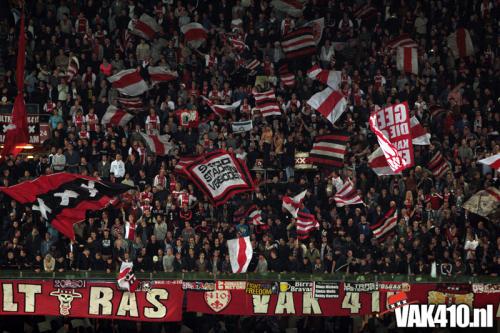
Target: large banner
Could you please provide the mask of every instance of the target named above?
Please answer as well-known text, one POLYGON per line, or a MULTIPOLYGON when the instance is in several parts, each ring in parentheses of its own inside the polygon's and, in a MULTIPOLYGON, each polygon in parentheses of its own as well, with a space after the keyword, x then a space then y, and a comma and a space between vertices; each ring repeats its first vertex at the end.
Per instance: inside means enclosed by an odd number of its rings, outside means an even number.
MULTIPOLYGON (((40 123, 40 117, 38 113, 38 106, 34 104, 27 104, 26 107, 27 111, 28 125, 29 143, 33 145, 37 145, 41 144, 49 138, 49 126, 47 122, 40 123)), ((12 111, 14 105, 10 104, 0 106, 0 143, 3 144, 5 140, 5 134, 7 130, 12 123, 12 111)))
POLYGON ((379 109, 372 113, 369 120, 371 130, 376 134, 378 142, 390 167, 395 174, 414 165, 414 156, 412 138, 410 131, 410 114, 407 102, 393 105, 382 109, 379 109))
POLYGON ((0 315, 41 315, 129 320, 146 321, 180 321, 182 317, 183 290, 181 281, 143 281, 138 291, 132 293, 119 290, 114 282, 96 282, 85 280, 2 280, 0 284, 0 296, 1 302, 0 315))

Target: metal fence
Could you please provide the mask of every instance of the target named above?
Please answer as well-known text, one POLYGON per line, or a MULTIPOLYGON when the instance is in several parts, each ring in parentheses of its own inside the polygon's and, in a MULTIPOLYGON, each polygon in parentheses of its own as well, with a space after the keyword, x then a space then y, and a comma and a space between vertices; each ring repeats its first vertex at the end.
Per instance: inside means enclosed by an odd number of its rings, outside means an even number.
MULTIPOLYGON (((341 274, 337 273, 333 274, 282 273, 278 273, 270 272, 266 273, 224 274, 218 274, 195 272, 180 273, 154 272, 148 273, 136 272, 135 276, 140 279, 159 280, 211 281, 220 280, 255 281, 291 281, 295 280, 306 281, 324 281, 347 282, 373 282, 384 281, 420 283, 499 283, 499 277, 489 276, 454 276, 452 277, 440 276, 433 278, 427 275, 423 276, 388 274, 366 275, 341 274)), ((50 273, 44 272, 39 273, 30 271, 12 271, 4 270, 0 272, 0 279, 77 279, 100 280, 116 280, 117 273, 111 273, 91 271, 59 272, 54 272, 50 273)))

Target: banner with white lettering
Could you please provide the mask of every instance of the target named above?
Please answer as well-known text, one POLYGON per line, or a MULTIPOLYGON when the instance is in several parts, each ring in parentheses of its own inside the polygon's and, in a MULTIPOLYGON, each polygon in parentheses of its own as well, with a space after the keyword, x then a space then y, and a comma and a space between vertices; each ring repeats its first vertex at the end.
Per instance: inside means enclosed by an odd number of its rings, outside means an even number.
POLYGON ((410 129, 410 111, 407 102, 393 105, 382 109, 382 107, 372 113, 369 120, 371 130, 376 134, 378 142, 391 169, 394 173, 398 173, 405 169, 412 167, 414 164, 414 156, 412 140, 410 129))
POLYGON ((237 158, 224 150, 219 150, 203 155, 189 163, 185 168, 185 173, 211 201, 216 206, 222 205, 237 193, 254 190, 254 186, 252 178, 244 161, 237 158))
POLYGON ((183 293, 181 281, 174 280, 170 281, 141 281, 139 289, 132 293, 118 290, 115 282, 99 282, 80 280, 1 280, 0 285, 1 304, 0 315, 40 315, 87 318, 99 318, 141 321, 180 321, 182 317, 182 307, 183 293))

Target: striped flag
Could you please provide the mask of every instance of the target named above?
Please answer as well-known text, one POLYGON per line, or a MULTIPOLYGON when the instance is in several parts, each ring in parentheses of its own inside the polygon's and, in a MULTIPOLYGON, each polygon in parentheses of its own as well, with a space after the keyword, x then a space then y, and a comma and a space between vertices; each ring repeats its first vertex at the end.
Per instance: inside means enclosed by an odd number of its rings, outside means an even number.
POLYGON ((73 56, 73 57, 70 58, 68 66, 66 73, 66 77, 68 82, 71 82, 75 75, 76 76, 78 74, 80 65, 79 64, 78 58, 73 56))
POLYGON ((376 8, 369 4, 365 4, 361 6, 353 13, 353 18, 361 20, 368 19, 377 15, 377 11, 376 8))
POLYGON ((127 69, 119 72, 114 75, 107 78, 110 83, 112 83, 112 87, 116 89, 121 93, 125 95, 132 96, 137 96, 142 94, 149 89, 148 85, 141 75, 138 69, 127 69))
POLYGON ((227 244, 230 260, 232 271, 234 273, 245 273, 249 265, 253 255, 253 251, 249 236, 245 237, 240 237, 235 239, 231 239, 227 240, 227 244))
POLYGON ((253 129, 253 124, 252 120, 248 120, 246 121, 234 122, 231 124, 233 133, 241 133, 245 132, 250 131, 253 129))
POLYGON ((184 35, 185 40, 192 48, 197 48, 203 44, 208 37, 208 33, 206 29, 199 23, 194 22, 186 24, 181 27, 181 31, 184 35))
POLYGON ((491 169, 496 170, 500 170, 500 153, 497 154, 480 160, 478 160, 478 163, 486 165, 490 167, 491 169))
POLYGON ((432 173, 435 177, 439 178, 443 176, 449 171, 450 171, 450 167, 448 162, 441 153, 441 152, 438 151, 429 162, 428 165, 429 171, 430 169, 432 173))
POLYGON ((295 75, 291 72, 290 72, 287 64, 282 64, 284 65, 280 66, 279 71, 278 70, 281 82, 282 81, 284 86, 294 86, 295 84, 295 75))
POLYGON ((228 39, 227 40, 231 48, 235 50, 237 52, 242 52, 245 48, 249 48, 248 47, 241 36, 237 36, 233 37, 228 37, 228 39))
POLYGON ((218 60, 217 57, 207 54, 204 55, 205 59, 205 66, 209 68, 217 65, 218 64, 218 60))
POLYGON ((258 226, 266 224, 262 221, 262 214, 261 216, 262 211, 260 209, 259 210, 257 205, 253 204, 248 207, 243 206, 238 209, 238 210, 234 212, 233 217, 233 221, 234 223, 238 223, 242 220, 244 220, 249 219, 251 224, 254 225, 258 226))
POLYGON ((369 166, 377 175, 378 176, 393 175, 399 174, 402 172, 396 173, 395 173, 389 166, 382 150, 379 146, 368 158, 368 162, 369 166))
POLYGON ((349 133, 338 130, 329 135, 317 136, 315 137, 315 141, 309 155, 308 161, 315 164, 332 166, 337 167, 342 167, 344 163, 344 157, 347 143, 349 140, 349 133))
POLYGON ((271 2, 271 6, 275 8, 277 10, 285 13, 291 16, 295 17, 299 17, 301 16, 304 9, 304 1, 296 0, 272 0, 271 2))
POLYGON ((363 200, 359 195, 352 182, 349 178, 343 185, 343 187, 335 194, 334 199, 338 207, 342 207, 348 205, 363 204, 363 200))
POLYGON ((109 105, 101 121, 101 124, 106 127, 107 126, 116 126, 125 127, 126 125, 134 116, 120 109, 113 105, 109 105))
POLYGON ((412 143, 415 145, 430 145, 430 142, 431 134, 427 133, 423 126, 421 125, 416 116, 414 116, 410 119, 410 123, 411 127, 410 133, 412 137, 412 143))
POLYGON ((261 62, 259 60, 255 59, 253 59, 244 64, 243 67, 249 71, 251 76, 253 76, 257 74, 257 69, 261 66, 261 62))
POLYGON ((323 69, 317 64, 308 70, 307 75, 310 79, 317 80, 335 90, 337 90, 340 88, 341 78, 341 71, 329 70, 323 69))
POLYGON ((447 110, 447 109, 441 106, 437 105, 431 105, 429 109, 431 115, 431 119, 433 119, 442 115, 446 114, 447 110))
POLYGON ((411 47, 398 47, 396 57, 397 69, 402 72, 407 73, 412 73, 418 76, 418 55, 417 48, 411 47))
POLYGON ((447 41, 448 46, 451 50, 455 58, 461 58, 473 55, 474 53, 474 49, 470 35, 469 31, 463 28, 459 28, 453 33, 448 36, 447 41))
POLYGON ((298 213, 296 220, 297 238, 300 239, 305 239, 309 238, 309 235, 311 231, 319 229, 320 226, 314 215, 302 211, 298 213))
POLYGON ((128 221, 126 222, 125 223, 125 230, 124 239, 130 240, 133 241, 135 240, 135 233, 136 227, 135 223, 131 223, 128 221))
POLYGON ((273 90, 268 91, 259 93, 254 91, 253 94, 255 101, 255 107, 260 110, 263 117, 271 116, 276 115, 281 116, 281 111, 277 102, 275 94, 273 90))
POLYGON ((397 211, 395 208, 391 208, 377 223, 369 227, 373 231, 373 236, 377 239, 385 238, 385 237, 390 231, 396 227, 397 223, 397 211))
POLYGON ((241 102, 241 100, 237 101, 230 105, 221 105, 213 104, 213 102, 208 98, 204 96, 200 96, 207 104, 212 111, 219 116, 222 117, 228 112, 234 111, 236 109, 240 106, 241 102))
POLYGON ((138 111, 143 109, 144 105, 142 99, 139 97, 134 97, 130 98, 124 97, 118 97, 117 101, 123 109, 133 111, 138 111))
POLYGON ((149 135, 142 133, 140 133, 144 141, 151 152, 159 156, 163 156, 168 154, 172 148, 172 144, 170 141, 170 135, 149 135))
POLYGON ((150 78, 150 80, 152 85, 160 83, 165 82, 171 81, 177 79, 178 75, 179 74, 175 71, 171 71, 166 68, 167 67, 159 66, 150 66, 148 67, 148 71, 150 78))
POLYGON ((196 157, 180 157, 180 158, 175 166, 174 171, 175 173, 180 175, 187 176, 186 171, 186 167, 192 163, 198 158, 196 157))
POLYGON ((251 211, 248 217, 250 218, 250 223, 255 226, 264 226, 265 224, 262 220, 262 211, 257 209, 256 208, 258 207, 254 206, 255 209, 251 211))
POLYGON ((314 32, 312 27, 305 26, 297 29, 286 34, 283 38, 281 42, 281 46, 285 55, 286 59, 294 59, 312 55, 316 53, 316 41, 314 36, 314 32))
POLYGON ((152 40, 156 33, 160 31, 160 27, 157 22, 154 18, 146 14, 142 14, 139 19, 133 19, 129 22, 128 27, 131 33, 136 35, 147 40, 152 40))
POLYGON ((386 45, 387 48, 394 48, 403 47, 418 48, 418 44, 407 34, 403 34, 390 40, 386 45))
POLYGON ((344 112, 347 105, 347 101, 342 92, 334 90, 328 86, 327 88, 317 93, 310 98, 307 102, 311 107, 319 112, 333 124, 337 121, 344 112))
POLYGON ((293 197, 286 196, 283 196, 282 203, 282 208, 289 212, 292 216, 296 218, 301 205, 307 192, 307 190, 305 190, 293 197))

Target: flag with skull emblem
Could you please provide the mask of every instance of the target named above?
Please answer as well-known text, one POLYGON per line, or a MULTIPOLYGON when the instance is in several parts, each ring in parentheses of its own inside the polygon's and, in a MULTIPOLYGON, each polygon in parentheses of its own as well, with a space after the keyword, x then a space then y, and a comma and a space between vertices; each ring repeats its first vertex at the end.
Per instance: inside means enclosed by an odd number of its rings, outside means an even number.
POLYGON ((26 181, 16 185, 8 187, 0 187, 0 191, 23 205, 31 205, 34 211, 38 211, 43 219, 50 222, 54 228, 69 238, 74 239, 73 225, 84 220, 86 216, 87 211, 96 211, 106 207, 114 197, 127 191, 133 188, 126 185, 107 182, 90 177, 80 175, 65 173, 57 173, 55 174, 42 176, 34 180, 26 181))
POLYGON ((120 289, 125 290, 131 292, 135 292, 139 285, 139 281, 135 278, 135 274, 133 272, 133 263, 131 262, 122 262, 121 265, 119 275, 118 273, 117 283, 120 289))

